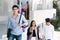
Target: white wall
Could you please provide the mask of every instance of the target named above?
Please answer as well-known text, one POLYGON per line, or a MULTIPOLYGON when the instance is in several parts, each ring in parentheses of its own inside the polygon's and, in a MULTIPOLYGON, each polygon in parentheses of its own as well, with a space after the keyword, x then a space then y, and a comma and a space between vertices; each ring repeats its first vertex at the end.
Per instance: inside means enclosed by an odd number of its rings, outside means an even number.
POLYGON ((53 18, 53 14, 56 14, 56 9, 51 9, 49 10, 37 10, 33 11, 33 16, 31 17, 34 17, 30 20, 35 20, 37 24, 39 24, 43 22, 45 22, 45 18, 53 18))

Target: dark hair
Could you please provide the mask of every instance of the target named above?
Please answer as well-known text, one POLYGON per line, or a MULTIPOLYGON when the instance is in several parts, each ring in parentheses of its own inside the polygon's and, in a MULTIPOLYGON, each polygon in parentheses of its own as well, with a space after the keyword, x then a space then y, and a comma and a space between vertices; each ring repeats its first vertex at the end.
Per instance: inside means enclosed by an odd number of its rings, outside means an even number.
POLYGON ((25 11, 23 7, 21 10, 23 13, 25 11))
POLYGON ((19 8, 17 5, 13 5, 12 7, 12 11, 16 6, 18 10, 19 8))
MULTIPOLYGON (((36 21, 32 20, 30 24, 30 27, 32 27, 32 23, 36 21)), ((35 25, 36 27, 36 24, 35 25)))
POLYGON ((27 2, 28 4, 28 1, 27 2))
POLYGON ((45 21, 47 22, 51 22, 50 19, 51 18, 46 18, 45 21))

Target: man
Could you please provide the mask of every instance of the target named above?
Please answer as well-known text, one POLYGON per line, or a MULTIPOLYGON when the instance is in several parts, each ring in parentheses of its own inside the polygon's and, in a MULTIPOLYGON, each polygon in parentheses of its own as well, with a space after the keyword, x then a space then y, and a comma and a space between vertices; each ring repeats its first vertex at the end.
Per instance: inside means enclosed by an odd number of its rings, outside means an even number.
POLYGON ((50 19, 48 18, 45 19, 46 23, 44 24, 43 25, 43 29, 44 33, 43 31, 45 38, 45 40, 53 40, 53 35, 54 37, 53 33, 54 35, 54 26, 50 23, 50 19))
POLYGON ((22 38, 22 34, 23 30, 22 32, 22 26, 26 26, 28 24, 27 21, 23 15, 21 16, 21 15, 22 14, 18 14, 18 9, 20 8, 16 5, 13 5, 12 9, 13 13, 13 15, 9 18, 8 25, 8 30, 10 28, 11 29, 11 33, 9 37, 8 36, 8 40, 14 40, 14 38, 17 40, 21 40, 22 38), (22 21, 24 21, 24 23, 22 25, 22 21), (20 24, 19 22, 19 18, 20 20, 20 24), (21 19, 20 19, 20 15, 21 17, 21 19))

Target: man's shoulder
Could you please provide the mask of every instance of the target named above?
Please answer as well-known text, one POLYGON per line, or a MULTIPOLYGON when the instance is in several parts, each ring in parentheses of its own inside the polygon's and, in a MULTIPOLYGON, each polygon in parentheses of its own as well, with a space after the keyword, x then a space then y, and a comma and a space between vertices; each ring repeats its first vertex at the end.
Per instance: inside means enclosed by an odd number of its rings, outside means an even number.
POLYGON ((8 17, 8 20, 11 20, 13 16, 12 15, 8 17))
POLYGON ((52 24, 49 26, 54 27, 52 24))
POLYGON ((51 26, 53 26, 52 23, 51 26))
POLYGON ((11 17, 12 16, 8 16, 9 20, 11 17))
POLYGON ((24 14, 18 13, 18 15, 22 15, 24 14))

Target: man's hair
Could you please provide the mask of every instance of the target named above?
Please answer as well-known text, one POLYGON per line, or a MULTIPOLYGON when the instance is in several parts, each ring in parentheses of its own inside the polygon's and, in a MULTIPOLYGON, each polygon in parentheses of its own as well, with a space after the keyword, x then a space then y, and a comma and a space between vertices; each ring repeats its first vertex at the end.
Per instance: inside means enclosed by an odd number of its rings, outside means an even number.
POLYGON ((16 6, 18 10, 19 8, 17 5, 13 5, 12 7, 12 11, 16 6))
POLYGON ((47 22, 51 22, 50 19, 51 18, 46 18, 45 21, 47 22))

